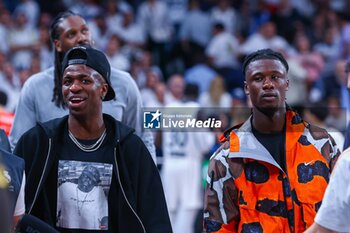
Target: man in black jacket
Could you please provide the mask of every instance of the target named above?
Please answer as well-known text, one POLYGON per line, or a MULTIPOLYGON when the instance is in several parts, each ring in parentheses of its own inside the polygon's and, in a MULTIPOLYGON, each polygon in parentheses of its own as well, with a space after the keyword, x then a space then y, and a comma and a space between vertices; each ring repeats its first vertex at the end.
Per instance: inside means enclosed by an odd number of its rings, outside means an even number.
POLYGON ((23 157, 26 163, 27 184, 26 189, 26 212, 36 216, 63 232, 75 232, 98 231, 138 233, 146 232, 157 233, 165 233, 172 232, 159 173, 147 149, 141 139, 134 134, 134 130, 124 125, 110 116, 102 113, 102 101, 107 101, 114 98, 115 94, 110 85, 110 66, 104 54, 98 50, 88 47, 73 47, 65 56, 62 66, 63 73, 62 90, 64 100, 69 110, 68 116, 39 124, 24 134, 20 139, 15 149, 15 153, 23 157), (89 192, 82 192, 77 189, 78 179, 88 167, 93 167, 94 172, 86 173, 92 176, 86 182, 93 180, 97 188, 89 192), (101 214, 97 209, 90 206, 106 206, 107 210, 101 214), (62 211, 62 208, 69 208, 75 211, 62 211))

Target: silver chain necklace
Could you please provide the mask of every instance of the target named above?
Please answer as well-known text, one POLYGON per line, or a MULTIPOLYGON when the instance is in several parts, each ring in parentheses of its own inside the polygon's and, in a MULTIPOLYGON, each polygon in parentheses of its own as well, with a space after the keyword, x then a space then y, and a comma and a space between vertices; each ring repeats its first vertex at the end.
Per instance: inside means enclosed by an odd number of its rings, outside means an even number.
POLYGON ((103 142, 105 137, 106 137, 106 128, 100 137, 95 143, 91 145, 87 145, 81 144, 71 132, 72 131, 68 130, 70 139, 71 139, 76 146, 80 149, 85 152, 93 152, 100 148, 103 142))
POLYGON ((84 197, 82 200, 79 196, 79 192, 80 192, 84 193, 83 192, 78 190, 78 187, 76 187, 76 201, 78 213, 79 216, 81 216, 82 209, 90 192, 87 192, 84 197))

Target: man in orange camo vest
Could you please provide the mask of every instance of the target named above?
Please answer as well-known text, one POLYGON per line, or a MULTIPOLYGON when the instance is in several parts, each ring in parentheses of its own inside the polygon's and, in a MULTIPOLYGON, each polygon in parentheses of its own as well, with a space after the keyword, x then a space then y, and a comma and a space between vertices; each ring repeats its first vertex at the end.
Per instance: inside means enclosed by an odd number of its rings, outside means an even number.
POLYGON ((221 138, 223 144, 212 157, 209 165, 205 195, 204 218, 204 229, 206 233, 252 232, 257 233, 276 232, 302 232, 313 223, 315 215, 321 204, 331 171, 339 155, 339 151, 334 141, 325 130, 309 124, 301 119, 297 113, 291 110, 285 102, 285 95, 289 85, 289 81, 287 77, 288 65, 283 56, 279 53, 269 49, 262 49, 247 56, 243 64, 243 72, 245 76, 245 94, 250 97, 252 105, 252 113, 248 120, 242 124, 226 131, 221 138))

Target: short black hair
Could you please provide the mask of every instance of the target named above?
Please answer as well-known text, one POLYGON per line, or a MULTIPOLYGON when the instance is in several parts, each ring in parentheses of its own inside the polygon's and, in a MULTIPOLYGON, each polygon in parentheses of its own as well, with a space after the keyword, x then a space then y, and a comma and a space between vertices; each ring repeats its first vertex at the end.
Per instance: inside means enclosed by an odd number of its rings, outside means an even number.
POLYGON ((215 22, 213 26, 214 29, 219 30, 220 30, 224 31, 225 29, 225 25, 221 22, 215 22))
POLYGON ((268 59, 279 60, 285 67, 287 72, 289 68, 289 67, 287 62, 281 53, 275 51, 271 49, 260 49, 262 50, 258 50, 246 56, 243 62, 242 68, 244 76, 246 73, 247 66, 252 62, 258 60, 264 59, 268 59))
POLYGON ((0 106, 4 106, 6 105, 8 100, 8 96, 4 91, 0 90, 0 106))
POLYGON ((188 98, 192 100, 194 99, 196 100, 198 98, 199 94, 199 88, 197 84, 191 83, 187 83, 189 84, 186 84, 184 91, 184 95, 188 98))
POLYGON ((51 23, 49 30, 50 38, 52 42, 52 43, 57 39, 59 38, 61 33, 59 30, 59 24, 65 19, 71 16, 78 16, 82 17, 82 16, 78 14, 73 12, 73 11, 68 10, 60 13, 55 16, 51 23))
POLYGON ((345 72, 346 74, 350 72, 350 60, 347 60, 345 64, 345 72))

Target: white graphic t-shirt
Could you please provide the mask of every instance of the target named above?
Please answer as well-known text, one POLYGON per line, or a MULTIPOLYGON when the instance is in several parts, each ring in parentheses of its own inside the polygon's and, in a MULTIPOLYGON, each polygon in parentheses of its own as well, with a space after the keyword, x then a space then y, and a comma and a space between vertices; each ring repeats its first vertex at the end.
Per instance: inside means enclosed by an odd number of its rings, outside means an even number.
POLYGON ((108 193, 110 188, 112 176, 112 164, 92 162, 86 162, 67 160, 60 160, 58 166, 57 211, 57 227, 71 229, 102 230, 108 230, 108 193))

